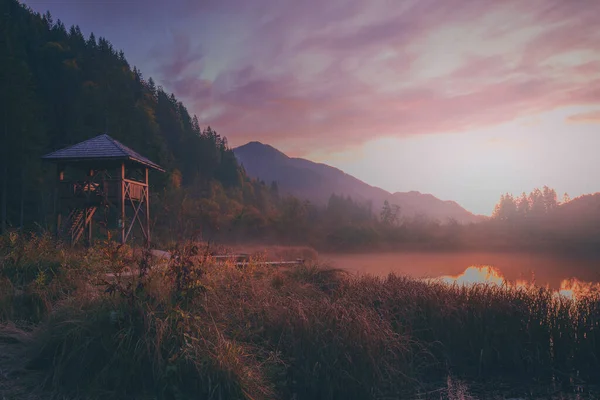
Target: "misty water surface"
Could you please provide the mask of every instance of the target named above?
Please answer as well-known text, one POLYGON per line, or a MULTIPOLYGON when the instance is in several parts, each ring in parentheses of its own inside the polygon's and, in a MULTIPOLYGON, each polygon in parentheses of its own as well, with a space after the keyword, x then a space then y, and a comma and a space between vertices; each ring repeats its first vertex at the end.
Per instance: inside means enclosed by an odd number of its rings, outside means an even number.
POLYGON ((371 254, 320 254, 320 259, 331 266, 345 269, 352 272, 368 273, 380 276, 384 276, 392 272, 401 275, 407 275, 417 278, 435 278, 445 276, 456 276, 461 274, 468 268, 472 266, 494 266, 508 282, 519 280, 535 281, 537 285, 548 286, 552 289, 559 290, 562 281, 569 279, 576 279, 587 282, 600 282, 600 259, 596 258, 555 256, 536 253, 373 253, 371 254))

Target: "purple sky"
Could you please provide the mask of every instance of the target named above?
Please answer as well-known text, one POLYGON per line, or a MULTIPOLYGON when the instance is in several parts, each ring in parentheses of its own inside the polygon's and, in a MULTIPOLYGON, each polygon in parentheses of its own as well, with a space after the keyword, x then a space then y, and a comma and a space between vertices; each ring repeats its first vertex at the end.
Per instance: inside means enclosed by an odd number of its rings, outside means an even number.
POLYGON ((331 164, 370 183, 391 191, 417 190, 455 201, 477 213, 490 214, 501 192, 519 193, 546 184, 574 196, 600 190, 600 28, 600 0, 311 0, 299 1, 273 0, 69 1, 33 0, 24 2, 40 13, 48 10, 67 25, 78 24, 87 36, 91 31, 110 40, 117 49, 123 49, 130 63, 180 98, 204 125, 211 125, 235 146, 255 139, 272 145, 289 154, 331 164))

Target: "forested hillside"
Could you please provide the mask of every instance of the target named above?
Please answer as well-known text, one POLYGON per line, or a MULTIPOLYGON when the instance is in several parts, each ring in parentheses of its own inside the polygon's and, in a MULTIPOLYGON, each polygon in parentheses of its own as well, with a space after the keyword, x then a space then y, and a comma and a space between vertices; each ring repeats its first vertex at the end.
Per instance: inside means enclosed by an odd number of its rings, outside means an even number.
POLYGON ((552 189, 538 190, 516 201, 511 195, 502 197, 493 219, 470 225, 459 225, 456 220, 446 224, 420 215, 410 215, 411 206, 398 206, 393 198, 384 204, 374 204, 344 196, 331 195, 326 205, 315 205, 292 196, 280 196, 277 183, 251 179, 237 161, 225 138, 209 127, 210 121, 198 121, 180 101, 128 63, 123 52, 116 50, 106 38, 84 37, 77 26, 68 28, 50 15, 37 15, 15 0, 0 0, 0 80, 2 87, 0 94, 0 230, 22 229, 40 232, 52 228, 54 166, 41 163, 40 155, 106 133, 161 165, 168 171, 151 175, 153 238, 158 241, 174 240, 199 233, 204 240, 269 242, 280 244, 309 244, 321 249, 346 251, 410 248, 442 249, 535 247, 553 249, 561 246, 595 248, 600 242, 598 196, 582 198, 560 205, 552 189))
POLYGON ((516 197, 511 194, 502 195, 495 209, 492 220, 488 223, 494 225, 498 238, 505 243, 517 243, 522 246, 552 246, 556 248, 580 248, 597 249, 600 242, 600 193, 585 195, 572 199, 565 193, 560 202, 555 190, 546 186, 541 189, 535 189, 528 194, 524 193, 516 197))
MULTIPOLYGON (((50 193, 53 182, 53 166, 41 164, 40 156, 50 151, 79 142, 102 133, 107 133, 165 167, 168 173, 150 176, 154 192, 175 201, 181 187, 189 189, 187 194, 197 198, 216 198, 225 190, 229 199, 267 211, 268 205, 261 195, 268 196, 268 187, 256 182, 250 182, 239 166, 225 139, 209 127, 202 129, 199 122, 174 95, 166 92, 150 78, 146 79, 138 69, 129 65, 122 51, 117 51, 106 38, 84 37, 77 26, 68 28, 48 14, 42 16, 33 13, 15 0, 1 0, 3 17, 2 48, 0 54, 3 88, 0 106, 2 113, 2 152, 0 174, 3 222, 10 227, 31 227, 36 223, 48 226, 52 208, 50 193)), ((209 209, 216 204, 210 203, 203 205, 209 209)), ((220 198, 220 207, 228 202, 220 198)), ((196 215, 203 214, 197 208, 196 215)))
POLYGON ((152 193, 151 206, 156 240, 169 239, 201 233, 205 239, 235 241, 252 239, 283 243, 316 244, 323 247, 371 246, 388 240, 389 221, 379 217, 382 204, 366 205, 349 198, 333 196, 327 205, 318 206, 291 196, 279 197, 278 184, 251 179, 239 165, 225 138, 190 114, 183 104, 128 62, 123 52, 115 49, 106 38, 84 37, 77 26, 68 28, 49 14, 39 15, 14 0, 1 0, 3 18, 0 80, 6 85, 0 104, 3 115, 0 185, 3 230, 19 228, 41 230, 52 229, 54 166, 41 163, 40 155, 106 133, 163 166, 168 172, 151 175, 152 193))

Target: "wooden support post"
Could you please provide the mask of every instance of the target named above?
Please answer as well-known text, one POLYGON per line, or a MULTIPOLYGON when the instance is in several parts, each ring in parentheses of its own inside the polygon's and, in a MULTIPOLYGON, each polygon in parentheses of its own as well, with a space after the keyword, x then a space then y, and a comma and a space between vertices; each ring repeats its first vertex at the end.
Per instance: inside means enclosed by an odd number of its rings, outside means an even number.
POLYGON ((56 226, 56 237, 59 238, 61 231, 60 233, 62 222, 62 216, 61 209, 60 192, 62 183, 64 180, 64 166, 58 163, 57 168, 57 180, 55 189, 54 194, 54 207, 56 226))
POLYGON ((120 181, 121 185, 120 194, 120 217, 121 225, 120 223, 121 235, 121 244, 125 244, 126 237, 125 220, 125 180, 125 165, 123 162, 121 165, 120 181))
POLYGON ((88 246, 92 246, 93 228, 93 217, 89 216, 92 212, 92 208, 87 206, 86 211, 86 221, 89 217, 88 227, 87 238, 87 242, 88 246))
POLYGON ((149 196, 150 198, 149 183, 149 169, 145 167, 145 180, 146 188, 145 186, 146 198, 146 228, 147 238, 146 236, 147 246, 151 245, 150 244, 151 239, 150 228, 150 204, 149 196))
MULTIPOLYGON (((92 185, 91 184, 93 180, 95 173, 94 169, 90 168, 88 171, 88 183, 90 186, 87 193, 86 198, 87 204, 85 208, 85 221, 84 221, 87 226, 87 232, 86 237, 87 245, 90 246, 92 245, 93 227, 92 208, 90 205, 92 185)), ((85 230, 85 224, 84 228, 85 230)))

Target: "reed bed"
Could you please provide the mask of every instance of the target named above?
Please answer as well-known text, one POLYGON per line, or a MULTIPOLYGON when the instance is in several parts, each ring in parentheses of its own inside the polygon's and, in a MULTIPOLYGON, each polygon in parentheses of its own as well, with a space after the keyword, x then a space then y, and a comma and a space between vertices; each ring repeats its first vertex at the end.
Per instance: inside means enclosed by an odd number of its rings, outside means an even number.
POLYGON ((511 287, 480 284, 464 286, 422 281, 393 275, 383 278, 353 275, 314 264, 290 268, 274 268, 258 264, 245 267, 212 262, 207 250, 192 243, 175 245, 166 267, 154 269, 148 251, 136 257, 128 249, 107 245, 86 251, 70 252, 44 239, 22 239, 3 241, 1 254, 0 318, 7 322, 22 318, 32 310, 15 306, 15 297, 37 294, 44 304, 34 319, 38 324, 25 355, 29 368, 43 374, 43 386, 52 393, 74 397, 107 398, 221 399, 226 398, 269 399, 298 399, 469 398, 468 388, 513 385, 571 388, 600 380, 600 298, 593 292, 573 300, 559 296, 547 289, 534 287, 511 287), (135 275, 120 275, 127 268, 136 270, 135 275), (53 276, 48 280, 39 279, 41 273, 53 276))

